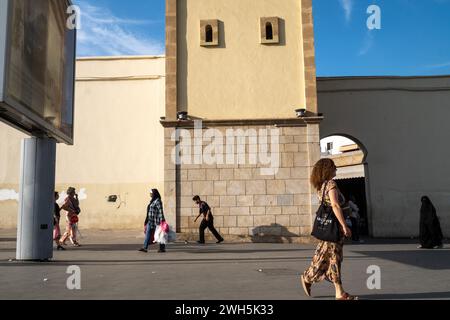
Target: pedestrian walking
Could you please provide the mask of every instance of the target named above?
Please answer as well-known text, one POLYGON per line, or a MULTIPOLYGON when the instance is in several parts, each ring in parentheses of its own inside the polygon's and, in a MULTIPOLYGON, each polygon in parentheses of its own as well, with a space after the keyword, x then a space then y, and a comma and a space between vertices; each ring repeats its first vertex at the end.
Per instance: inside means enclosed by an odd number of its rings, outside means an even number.
POLYGON ((61 246, 66 244, 65 243, 68 238, 73 246, 77 247, 81 246, 77 240, 77 225, 79 221, 78 215, 80 214, 81 210, 79 204, 78 196, 76 193, 76 188, 70 187, 67 191, 67 197, 61 209, 67 211, 66 218, 66 231, 62 237, 59 242, 61 246))
POLYGON ((61 210, 57 202, 59 198, 59 194, 58 192, 54 192, 54 203, 53 222, 53 226, 54 224, 53 231, 53 239, 55 242, 57 246, 57 250, 65 250, 65 248, 60 245, 61 232, 60 227, 60 212, 61 210))
POLYGON ((200 238, 198 242, 200 244, 205 244, 205 238, 204 234, 207 227, 216 238, 217 240, 216 244, 221 244, 224 240, 223 238, 214 227, 214 218, 212 214, 210 206, 197 195, 192 199, 199 208, 199 214, 194 221, 195 223, 203 214, 203 219, 200 225, 199 230, 199 236, 200 238))
POLYGON ((334 284, 336 300, 357 300, 358 298, 347 293, 344 289, 342 283, 342 275, 341 270, 343 258, 343 247, 345 237, 351 237, 351 231, 346 224, 343 212, 341 207, 345 204, 345 200, 336 183, 333 179, 336 175, 337 168, 334 162, 330 159, 322 159, 314 165, 311 177, 311 183, 317 191, 319 200, 324 204, 331 207, 334 215, 337 219, 340 228, 339 239, 337 242, 325 241, 319 241, 311 265, 303 274, 300 280, 306 295, 311 297, 311 288, 313 284, 326 280, 334 284))
MULTIPOLYGON (((147 211, 146 218, 144 223, 145 231, 145 239, 144 243, 143 248, 139 249, 140 252, 148 252, 148 247, 153 241, 154 236, 156 229, 165 219, 163 209, 163 205, 160 193, 157 189, 152 189, 150 193, 151 200, 149 205, 147 207, 147 211)), ((159 253, 163 253, 166 252, 166 245, 161 243, 159 245, 159 253)))
POLYGON ((443 247, 443 236, 439 220, 437 216, 435 208, 428 196, 423 196, 421 200, 422 203, 420 213, 420 248, 427 249, 437 249, 443 247))
POLYGON ((351 223, 352 239, 353 242, 362 243, 364 242, 360 239, 359 222, 360 224, 360 216, 359 212, 360 210, 356 203, 355 197, 352 194, 349 198, 348 205, 351 211, 350 216, 351 223))

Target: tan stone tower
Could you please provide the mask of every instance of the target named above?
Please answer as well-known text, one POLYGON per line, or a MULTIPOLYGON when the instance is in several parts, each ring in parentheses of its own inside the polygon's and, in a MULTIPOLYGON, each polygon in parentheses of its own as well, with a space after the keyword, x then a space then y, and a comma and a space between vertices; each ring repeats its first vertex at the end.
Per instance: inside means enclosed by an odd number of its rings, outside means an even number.
POLYGON ((227 238, 244 238, 256 241, 263 240, 296 239, 300 236, 310 236, 312 215, 316 207, 315 193, 308 182, 311 168, 320 157, 319 134, 319 123, 322 118, 317 115, 316 81, 312 8, 311 0, 166 0, 166 117, 161 122, 165 129, 165 193, 166 213, 179 232, 196 235, 199 226, 193 221, 198 212, 192 201, 193 195, 199 195, 211 205, 217 229, 227 238), (296 109, 307 109, 305 115, 297 118, 296 109), (187 119, 179 120, 180 112, 188 113, 187 119))

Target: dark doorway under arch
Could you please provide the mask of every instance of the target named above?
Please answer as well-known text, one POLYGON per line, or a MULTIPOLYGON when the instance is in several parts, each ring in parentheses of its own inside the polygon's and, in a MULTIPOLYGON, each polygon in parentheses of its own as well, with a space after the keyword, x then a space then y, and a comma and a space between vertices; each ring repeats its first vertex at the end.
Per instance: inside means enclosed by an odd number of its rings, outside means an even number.
POLYGON ((335 179, 339 188, 347 200, 352 200, 358 206, 360 218, 358 222, 360 236, 371 236, 370 221, 370 203, 368 195, 368 189, 367 158, 368 152, 362 142, 355 138, 348 135, 340 134, 335 134, 321 139, 321 154, 322 158, 330 158, 334 160, 338 168, 337 175, 335 179))

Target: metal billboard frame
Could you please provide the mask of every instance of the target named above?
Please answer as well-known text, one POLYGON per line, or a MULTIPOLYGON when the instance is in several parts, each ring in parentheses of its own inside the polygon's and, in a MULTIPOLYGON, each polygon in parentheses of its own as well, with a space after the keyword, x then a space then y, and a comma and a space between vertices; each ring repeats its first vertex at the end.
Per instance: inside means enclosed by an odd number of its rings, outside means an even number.
MULTIPOLYGON (((71 75, 72 81, 71 109, 72 129, 72 136, 69 136, 46 121, 40 116, 19 102, 7 95, 6 85, 8 84, 9 67, 7 63, 10 61, 10 50, 8 50, 10 43, 13 8, 12 3, 15 0, 0 0, 0 10, 6 6, 7 10, 0 12, 0 16, 6 14, 8 18, 0 20, 0 65, 3 58, 3 70, 0 68, 4 75, 0 72, 0 84, 1 88, 0 103, 0 120, 17 129, 29 135, 40 137, 47 136, 55 138, 58 142, 65 143, 72 146, 74 142, 74 127, 75 123, 74 116, 75 111, 74 107, 75 97, 76 50, 76 28, 69 31, 70 36, 73 43, 73 52, 70 56, 72 64, 70 67, 73 72, 71 75), (2 23, 6 23, 6 28, 3 27, 5 38, 2 42, 2 23), (1 52, 5 52, 4 56, 1 52)), ((65 0, 68 6, 74 5, 72 0, 65 0)))
POLYGON ((3 101, 4 89, 5 86, 4 79, 6 63, 6 52, 7 34, 8 18, 7 20, 8 14, 8 8, 9 0, 0 0, 0 101, 3 101))

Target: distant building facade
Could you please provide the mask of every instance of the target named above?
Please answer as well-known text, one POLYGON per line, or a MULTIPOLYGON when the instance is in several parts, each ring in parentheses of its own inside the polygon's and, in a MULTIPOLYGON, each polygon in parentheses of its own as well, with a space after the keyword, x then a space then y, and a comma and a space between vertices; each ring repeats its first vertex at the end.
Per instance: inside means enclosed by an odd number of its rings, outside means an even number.
POLYGON ((167 211, 180 232, 194 235, 198 233, 198 225, 193 220, 199 210, 193 206, 192 195, 199 195, 211 205, 219 232, 230 238, 275 239, 309 236, 315 204, 315 193, 309 183, 310 169, 320 157, 319 136, 319 123, 321 119, 317 116, 317 107, 312 10, 311 0, 253 0, 231 1, 223 0, 209 1, 167 0, 166 99, 166 119, 160 122, 165 129, 165 199, 167 211), (261 140, 271 142, 275 140, 269 147, 269 161, 261 161, 261 140), (304 107, 308 112, 305 118, 297 118, 295 111, 304 107), (204 156, 212 147, 218 155, 207 161, 204 156), (187 113, 188 120, 178 121, 176 116, 181 112, 187 113), (174 148, 180 159, 174 162, 174 148), (271 173, 262 172, 269 168, 277 169, 271 173), (234 138, 234 143, 219 147, 234 138))
POLYGON ((363 153, 362 161, 367 199, 369 235, 376 237, 407 237, 418 236, 421 199, 424 195, 429 196, 437 210, 444 236, 450 236, 450 170, 447 164, 450 153, 446 147, 449 133, 447 120, 450 116, 450 76, 437 76, 433 77, 364 77, 318 78, 318 92, 319 110, 324 114, 325 118, 320 127, 321 138, 337 135, 348 137, 357 142, 363 153))

